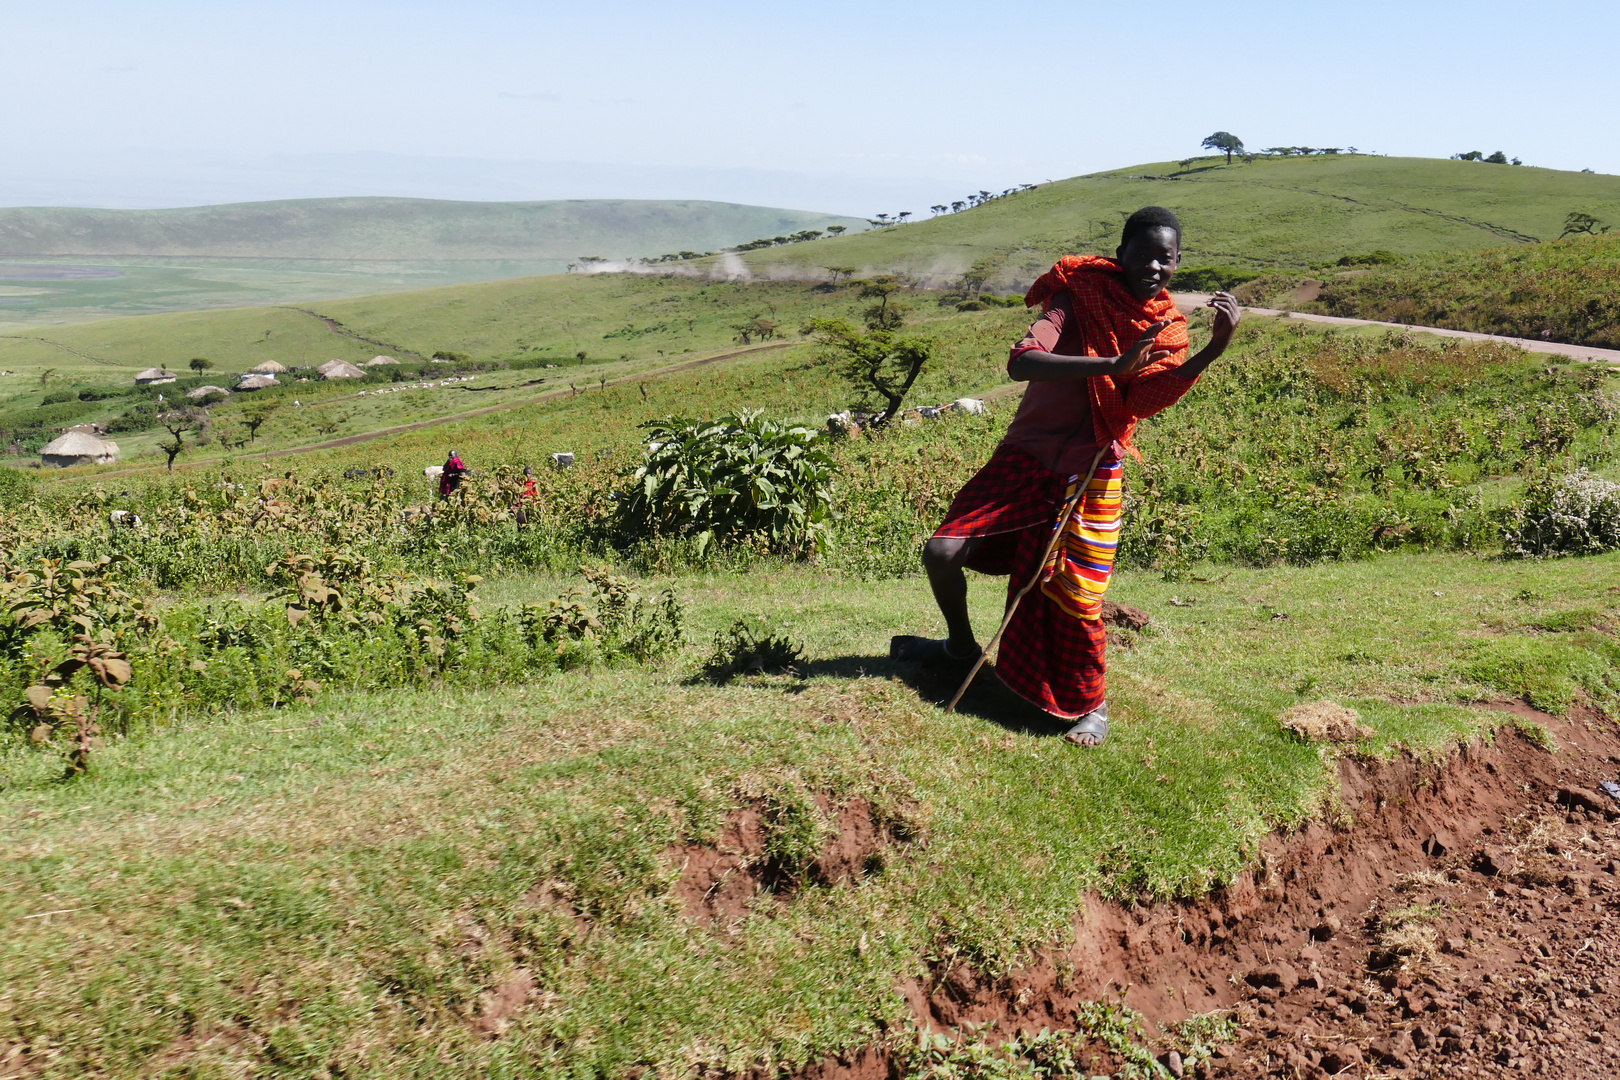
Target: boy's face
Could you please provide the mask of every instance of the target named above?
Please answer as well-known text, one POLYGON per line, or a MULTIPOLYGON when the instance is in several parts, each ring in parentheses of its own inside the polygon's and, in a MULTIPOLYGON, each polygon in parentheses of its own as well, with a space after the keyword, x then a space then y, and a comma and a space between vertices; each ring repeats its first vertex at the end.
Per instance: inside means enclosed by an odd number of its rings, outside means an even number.
POLYGON ((1144 301, 1150 299, 1167 286, 1179 263, 1179 246, 1175 230, 1163 227, 1141 231, 1117 251, 1117 260, 1123 269, 1125 284, 1134 297, 1144 301))

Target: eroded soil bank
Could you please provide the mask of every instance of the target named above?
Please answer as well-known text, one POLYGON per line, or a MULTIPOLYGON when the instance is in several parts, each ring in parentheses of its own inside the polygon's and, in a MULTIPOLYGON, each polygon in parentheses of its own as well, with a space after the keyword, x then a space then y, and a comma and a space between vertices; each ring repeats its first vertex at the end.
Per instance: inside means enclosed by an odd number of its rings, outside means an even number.
MULTIPOLYGON (((933 984, 903 987, 919 1025, 951 1035, 969 1024, 988 1024, 991 1041, 1042 1028, 1072 1029, 1082 1002, 1121 998, 1154 1027, 1215 1010, 1232 1010, 1238 1033, 1209 1056, 1190 1062, 1167 1035, 1148 1045, 1172 1074, 1229 1077, 1495 1075, 1608 1076, 1620 1065, 1620 988, 1610 970, 1619 954, 1620 804, 1600 786, 1620 775, 1620 742, 1599 714, 1579 706, 1566 721, 1506 703, 1498 707, 1543 725, 1559 746, 1551 753, 1510 726, 1440 763, 1341 761, 1343 827, 1318 824, 1268 840, 1258 871, 1202 902, 1127 907, 1093 900, 1077 919, 1074 943, 1003 980, 987 980, 965 967, 934 973, 933 984)), ((901 1063, 877 1047, 807 1070, 817 1078, 898 1076, 901 1063)), ((1091 1071, 1110 1074, 1122 1060, 1098 1043, 1091 1071)))

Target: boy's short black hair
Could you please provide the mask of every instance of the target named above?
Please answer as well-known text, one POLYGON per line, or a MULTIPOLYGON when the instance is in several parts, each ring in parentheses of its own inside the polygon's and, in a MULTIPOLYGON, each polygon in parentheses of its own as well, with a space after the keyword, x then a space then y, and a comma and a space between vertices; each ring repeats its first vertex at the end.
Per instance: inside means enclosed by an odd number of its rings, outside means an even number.
POLYGON ((1149 230, 1159 228, 1168 228, 1175 232, 1178 247, 1181 241, 1181 224, 1175 214, 1170 210, 1161 206, 1146 206, 1131 214, 1124 224, 1120 246, 1128 246, 1134 237, 1149 230))

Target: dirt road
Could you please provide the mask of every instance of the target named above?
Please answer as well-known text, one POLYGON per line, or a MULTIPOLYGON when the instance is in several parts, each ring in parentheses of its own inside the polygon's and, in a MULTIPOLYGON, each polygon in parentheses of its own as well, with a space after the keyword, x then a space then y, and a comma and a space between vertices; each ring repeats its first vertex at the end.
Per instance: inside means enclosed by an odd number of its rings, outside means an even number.
MULTIPOLYGON (((1348 326, 1372 326, 1425 333, 1474 341, 1496 341, 1518 346, 1530 352, 1562 355, 1577 359, 1620 364, 1620 350, 1612 350, 1534 339, 1527 339, 1440 328, 1313 314, 1247 306, 1244 311, 1249 314, 1273 317, 1283 317, 1324 324, 1348 326)), ((1203 305, 1210 298, 1208 293, 1176 293, 1171 296, 1184 312, 1203 305)))

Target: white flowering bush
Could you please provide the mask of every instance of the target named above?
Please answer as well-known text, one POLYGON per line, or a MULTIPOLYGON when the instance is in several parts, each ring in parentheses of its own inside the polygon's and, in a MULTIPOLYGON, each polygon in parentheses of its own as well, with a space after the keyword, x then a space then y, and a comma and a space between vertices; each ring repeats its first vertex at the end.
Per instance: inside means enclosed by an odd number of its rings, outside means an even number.
POLYGON ((1620 485, 1582 469, 1569 474, 1532 482, 1524 499, 1509 511, 1504 528, 1504 553, 1511 557, 1540 558, 1564 555, 1594 554, 1620 548, 1620 485))

